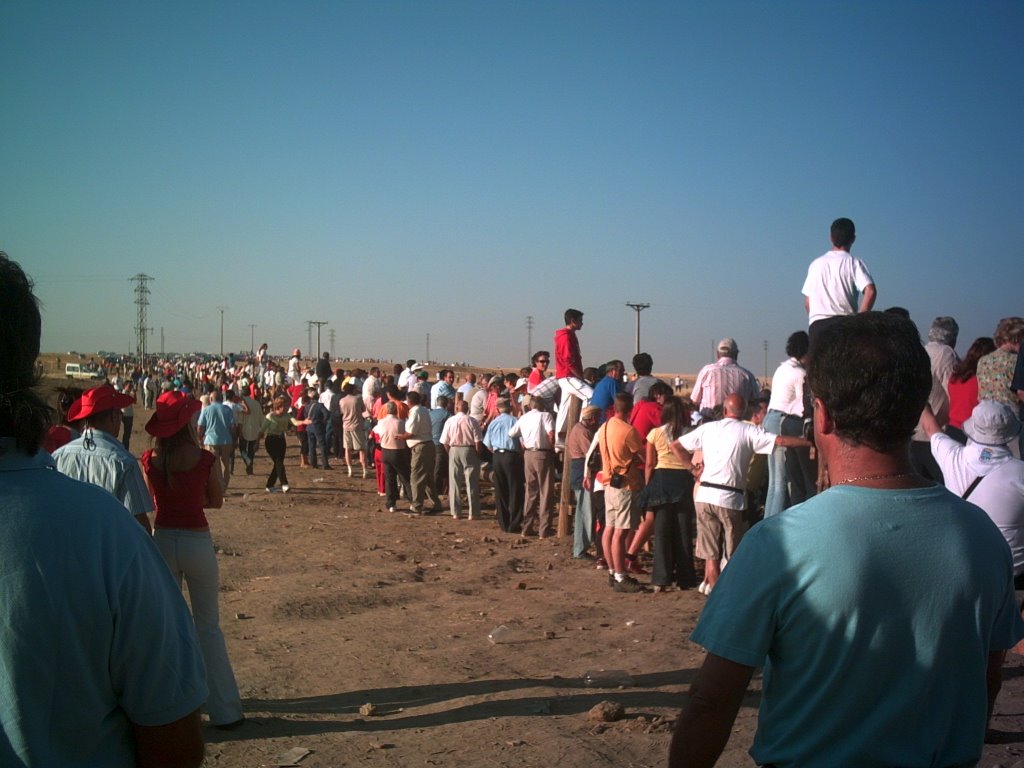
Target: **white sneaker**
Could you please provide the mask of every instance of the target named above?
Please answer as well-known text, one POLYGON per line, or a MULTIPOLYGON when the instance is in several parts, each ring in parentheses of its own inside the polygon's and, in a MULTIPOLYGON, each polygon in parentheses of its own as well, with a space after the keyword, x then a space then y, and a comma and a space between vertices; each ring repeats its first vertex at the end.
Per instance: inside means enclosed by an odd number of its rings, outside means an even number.
POLYGON ((707 585, 705 581, 702 581, 699 585, 697 589, 700 594, 705 594, 706 596, 707 585))
POLYGON ((396 511, 396 507, 392 506, 388 508, 388 511, 391 513, 395 513, 396 511))
POLYGON ((351 465, 347 465, 347 475, 350 479, 353 475, 353 474, 351 465))
POLYGON ((362 479, 367 479, 368 475, 366 467, 362 467, 362 479))
POLYGON ((274 492, 274 488, 270 487, 266 487, 265 490, 268 493, 272 493, 274 492))
POLYGON ((285 493, 289 492, 290 488, 290 486, 286 484, 282 486, 282 492, 285 493))

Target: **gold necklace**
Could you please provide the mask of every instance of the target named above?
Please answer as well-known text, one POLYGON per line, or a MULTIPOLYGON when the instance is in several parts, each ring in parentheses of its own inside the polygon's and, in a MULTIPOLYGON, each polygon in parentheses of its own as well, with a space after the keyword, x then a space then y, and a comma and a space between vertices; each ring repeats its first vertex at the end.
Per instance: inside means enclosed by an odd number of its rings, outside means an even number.
POLYGON ((911 477, 917 474, 913 472, 903 472, 899 473, 894 473, 872 474, 855 477, 842 480, 835 483, 832 485, 838 485, 851 484, 864 481, 871 480, 893 479, 907 477, 911 477))

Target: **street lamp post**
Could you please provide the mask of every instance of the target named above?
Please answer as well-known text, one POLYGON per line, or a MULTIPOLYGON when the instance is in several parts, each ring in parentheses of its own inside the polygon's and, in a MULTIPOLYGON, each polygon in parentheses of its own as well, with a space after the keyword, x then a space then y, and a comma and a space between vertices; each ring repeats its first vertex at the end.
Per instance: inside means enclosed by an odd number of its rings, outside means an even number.
POLYGON ((626 305, 636 311, 636 354, 639 354, 641 350, 640 343, 640 312, 644 309, 651 307, 650 303, 635 303, 627 302, 626 305))

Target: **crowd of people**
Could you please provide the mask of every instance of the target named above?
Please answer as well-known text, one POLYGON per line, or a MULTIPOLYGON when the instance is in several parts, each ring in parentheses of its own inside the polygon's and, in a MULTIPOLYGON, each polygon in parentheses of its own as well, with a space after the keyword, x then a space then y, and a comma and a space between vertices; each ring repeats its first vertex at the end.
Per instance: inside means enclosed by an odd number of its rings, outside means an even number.
POLYGON ((904 309, 873 311, 878 292, 865 263, 852 255, 854 222, 839 218, 831 227, 832 249, 811 264, 803 291, 810 327, 792 332, 769 388, 738 363, 739 345, 725 337, 685 397, 678 377, 670 383, 655 377, 650 354, 585 368, 579 342, 584 312, 570 307, 553 337, 554 352, 536 350, 528 367, 506 374, 430 372, 413 358, 390 369, 334 368, 327 353, 308 361, 299 349, 277 362, 264 344, 250 359, 185 358, 107 368, 108 382, 86 390, 59 389, 55 419, 34 388, 40 319, 30 282, 15 262, 0 256, 4 369, 0 383, 0 507, 4 514, 0 702, 4 753, 35 764, 60 765, 159 753, 187 766, 201 760, 200 705, 215 728, 236 729, 246 720, 219 622, 219 576, 206 510, 221 507, 235 470, 255 475, 261 439, 267 459, 266 493, 290 493, 289 468, 334 471, 374 485, 387 511, 479 520, 488 484, 499 530, 523 537, 554 537, 562 498, 573 498, 573 557, 605 573, 614 593, 695 589, 708 600, 692 638, 709 650, 677 725, 669 763, 680 766, 713 765, 723 748, 753 671, 767 665, 753 758, 761 765, 955 765, 976 761, 998 691, 1004 653, 1024 638, 1017 589, 1024 589, 1024 462, 1020 461, 1024 319, 1010 316, 958 357, 958 325, 951 316, 936 317, 924 343, 904 309), (145 426, 153 445, 136 460, 129 443, 137 403, 152 413, 145 426), (66 702, 40 720, 19 714, 57 700, 66 702), (891 682, 883 701, 876 694, 880 681, 891 682), (922 700, 935 717, 918 717, 922 700), (180 593, 188 585, 191 617, 180 593))

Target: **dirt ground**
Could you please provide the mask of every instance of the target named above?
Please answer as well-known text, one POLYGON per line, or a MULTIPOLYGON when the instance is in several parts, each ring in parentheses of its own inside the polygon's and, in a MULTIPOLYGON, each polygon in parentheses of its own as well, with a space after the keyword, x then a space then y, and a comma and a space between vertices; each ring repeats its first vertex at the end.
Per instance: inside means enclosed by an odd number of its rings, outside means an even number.
MULTIPOLYGON (((254 476, 233 475, 223 509, 208 512, 221 570, 221 620, 248 721, 232 733, 207 728, 207 767, 236 768, 277 765, 290 751, 304 768, 335 766, 628 767, 664 766, 675 715, 704 653, 687 639, 705 599, 695 591, 618 595, 607 586, 607 573, 571 557, 571 539, 524 540, 498 530, 488 484, 483 519, 473 522, 442 516, 415 517, 385 509, 373 479, 348 478, 340 461, 332 471, 300 469, 295 438, 289 438, 287 463, 292 492, 267 494, 263 487, 271 464, 261 446, 254 476), (632 677, 632 686, 587 687, 584 676, 594 670, 619 670, 632 677), (593 721, 587 713, 602 701, 622 705, 625 716, 614 722, 593 721), (493 644, 487 634, 501 624, 513 630, 515 643, 493 644)), ((980 766, 1024 768, 1024 658, 1010 655, 993 725, 1000 743, 987 745, 980 766)), ((753 766, 747 754, 755 726, 761 679, 756 676, 720 766, 753 766)), ((139 455, 150 443, 143 426, 150 413, 137 406, 132 451, 139 455)))

